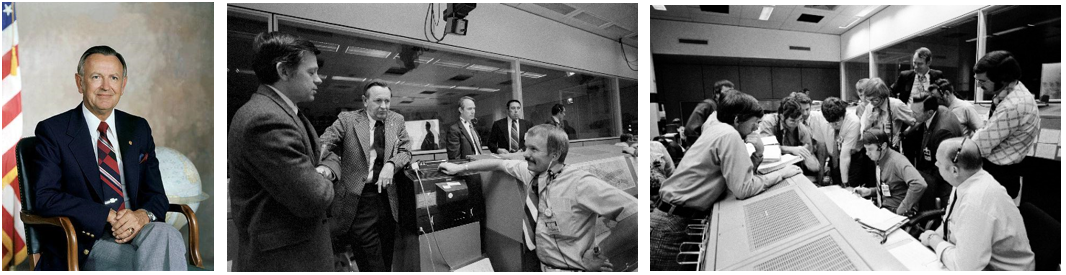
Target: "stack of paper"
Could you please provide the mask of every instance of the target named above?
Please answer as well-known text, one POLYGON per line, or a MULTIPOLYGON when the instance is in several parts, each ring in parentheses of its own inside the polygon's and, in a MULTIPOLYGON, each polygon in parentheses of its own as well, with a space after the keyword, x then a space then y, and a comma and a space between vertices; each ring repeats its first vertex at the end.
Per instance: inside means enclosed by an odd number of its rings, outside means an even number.
POLYGON ((794 155, 788 154, 780 156, 780 160, 770 163, 765 162, 760 165, 758 171, 761 173, 767 173, 775 171, 783 168, 789 165, 795 164, 800 162, 803 159, 794 155))

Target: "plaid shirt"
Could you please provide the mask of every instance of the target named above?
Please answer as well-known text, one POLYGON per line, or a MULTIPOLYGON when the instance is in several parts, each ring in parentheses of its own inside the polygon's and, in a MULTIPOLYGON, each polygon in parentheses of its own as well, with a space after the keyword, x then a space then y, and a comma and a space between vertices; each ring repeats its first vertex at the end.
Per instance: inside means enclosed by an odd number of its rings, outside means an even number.
POLYGON ((973 137, 979 147, 983 157, 998 165, 1007 165, 1020 163, 1034 144, 1040 129, 1040 117, 1033 94, 1020 82, 1015 82, 996 97, 1002 97, 993 114, 982 129, 977 130, 973 137))

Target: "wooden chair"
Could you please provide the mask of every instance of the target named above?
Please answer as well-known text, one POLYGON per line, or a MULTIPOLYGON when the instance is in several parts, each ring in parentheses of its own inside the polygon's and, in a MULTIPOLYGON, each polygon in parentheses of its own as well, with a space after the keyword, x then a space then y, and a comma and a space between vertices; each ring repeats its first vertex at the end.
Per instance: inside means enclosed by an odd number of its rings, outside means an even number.
MULTIPOLYGON (((40 258, 41 248, 38 239, 42 238, 35 229, 40 226, 54 226, 62 228, 64 232, 63 236, 67 241, 67 247, 66 251, 68 270, 73 271, 79 270, 78 255, 78 248, 76 232, 71 221, 68 217, 44 217, 34 214, 33 202, 36 198, 35 187, 29 177, 32 173, 26 163, 37 157, 35 147, 39 139, 33 136, 22 138, 16 146, 16 158, 18 173, 18 180, 22 209, 20 216, 24 224, 25 229, 26 245, 32 257, 29 269, 34 270, 40 258)), ((188 253, 187 259, 189 264, 196 267, 203 268, 203 262, 199 249, 199 230, 195 214, 188 205, 180 204, 170 204, 167 212, 175 212, 183 214, 187 220, 189 228, 188 253)), ((58 236, 46 236, 50 237, 60 237, 58 236)))

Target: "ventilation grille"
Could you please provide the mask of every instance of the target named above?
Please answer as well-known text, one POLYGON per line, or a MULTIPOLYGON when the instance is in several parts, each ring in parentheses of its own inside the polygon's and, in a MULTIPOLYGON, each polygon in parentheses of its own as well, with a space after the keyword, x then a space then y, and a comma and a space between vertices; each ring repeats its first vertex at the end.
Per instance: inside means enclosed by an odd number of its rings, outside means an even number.
POLYGON ((771 197, 745 206, 745 214, 750 246, 757 250, 765 246, 788 237, 818 224, 818 220, 811 211, 803 202, 794 189, 784 193, 778 194, 771 197))
POLYGON ((804 22, 814 23, 818 23, 825 17, 823 16, 808 14, 802 14, 798 17, 797 21, 804 22))
POLYGON ((706 12, 710 12, 728 14, 729 12, 729 6, 727 5, 700 5, 700 10, 706 12))
POLYGON ((448 81, 463 81, 468 79, 472 77, 471 75, 457 75, 450 78, 449 77, 448 81))
POLYGON ((584 12, 582 12, 574 16, 574 18, 594 26, 595 26, 599 27, 609 22, 605 20, 597 17, 591 14, 584 12))
POLYGON ((835 5, 806 5, 803 7, 807 8, 823 10, 828 11, 833 11, 839 6, 835 5))
POLYGON ((566 4, 556 3, 538 3, 534 5, 537 5, 553 11, 561 14, 566 15, 577 9, 566 4))
POLYGON ((793 46, 789 46, 790 51, 791 50, 806 51, 811 51, 811 48, 809 47, 793 46))
POLYGON ((678 42, 684 44, 693 44, 706 45, 708 44, 708 40, 694 39, 686 39, 682 38, 678 40, 678 42))
POLYGON ((756 265, 754 270, 763 271, 857 271, 857 269, 829 234, 806 244, 796 249, 765 261, 756 265))

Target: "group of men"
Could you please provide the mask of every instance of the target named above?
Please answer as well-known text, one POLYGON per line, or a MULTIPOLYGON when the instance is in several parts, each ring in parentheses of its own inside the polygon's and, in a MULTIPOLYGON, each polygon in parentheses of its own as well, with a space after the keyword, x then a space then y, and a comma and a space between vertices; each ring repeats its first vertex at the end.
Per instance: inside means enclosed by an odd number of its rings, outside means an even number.
MULTIPOLYGON (((393 177, 411 162, 412 154, 403 116, 389 109, 392 91, 384 82, 370 82, 361 90, 364 109, 340 113, 336 121, 319 136, 297 104, 312 101, 320 83, 318 49, 309 41, 290 34, 272 32, 259 34, 254 41, 254 69, 261 84, 251 99, 236 112, 231 123, 228 136, 229 191, 238 240, 237 257, 233 262, 233 271, 334 271, 334 249, 351 249, 359 271, 391 271, 397 220, 397 195, 393 177)), ((441 170, 450 174, 468 171, 498 170, 515 177, 525 189, 529 198, 526 203, 528 230, 524 230, 529 255, 537 264, 534 270, 567 270, 588 271, 611 270, 612 266, 601 252, 635 240, 636 199, 584 171, 565 166, 569 138, 561 128, 551 125, 534 125, 521 118, 521 102, 514 100, 508 102, 508 116, 494 124, 488 147, 492 153, 519 153, 525 160, 483 160, 462 164, 442 163, 441 170), (619 222, 616 232, 599 244, 595 243, 594 219, 601 216, 619 222)), ((470 96, 459 99, 459 121, 451 125, 445 138, 449 159, 464 159, 471 155, 484 154, 481 139, 474 128, 475 102, 470 96)), ((557 104, 558 114, 565 109, 557 104)))
POLYGON ((1034 97, 1020 81, 1021 69, 1016 59, 1006 51, 991 51, 976 63, 973 70, 978 85, 983 91, 994 93, 993 105, 986 122, 971 103, 959 99, 941 72, 928 68, 933 55, 928 48, 920 48, 912 56, 913 69, 902 72, 892 86, 877 78, 859 80, 856 86, 860 100, 854 111, 848 110, 848 102, 831 96, 822 102, 820 112, 810 112, 812 101, 806 93, 796 92, 782 100, 777 113, 763 115, 763 109, 753 97, 732 89, 731 81, 719 81, 715 86, 716 95, 697 106, 685 130, 691 145, 686 155, 659 188, 657 201, 653 202, 652 225, 652 270, 676 270, 684 268, 674 261, 685 232, 685 219, 706 216, 712 204, 727 194, 742 200, 753 196, 787 177, 804 173, 818 185, 841 185, 870 200, 874 205, 907 217, 921 210, 945 210, 942 225, 921 235, 921 242, 935 250, 937 257, 951 270, 1033 270, 1034 259, 1015 199, 1019 192, 1020 163, 1033 145, 1039 130, 1040 120, 1034 97), (754 172, 762 158, 761 136, 776 137, 783 154, 792 154, 804 158, 798 165, 765 174, 754 172), (745 152, 744 142, 757 149, 753 153, 745 152))

